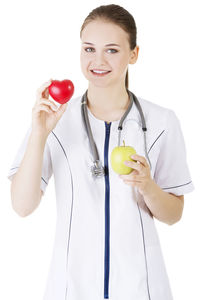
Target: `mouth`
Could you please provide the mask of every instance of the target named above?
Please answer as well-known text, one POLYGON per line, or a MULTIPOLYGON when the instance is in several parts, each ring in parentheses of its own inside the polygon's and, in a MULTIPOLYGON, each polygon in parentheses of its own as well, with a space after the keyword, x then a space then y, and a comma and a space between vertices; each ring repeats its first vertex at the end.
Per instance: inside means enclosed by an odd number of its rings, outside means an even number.
MULTIPOLYGON (((95 76, 99 77, 103 77, 109 74, 111 71, 101 72, 103 73, 99 72, 95 72, 92 70, 89 71, 95 76)), ((102 71, 103 71, 103 70, 102 69, 102 71)))

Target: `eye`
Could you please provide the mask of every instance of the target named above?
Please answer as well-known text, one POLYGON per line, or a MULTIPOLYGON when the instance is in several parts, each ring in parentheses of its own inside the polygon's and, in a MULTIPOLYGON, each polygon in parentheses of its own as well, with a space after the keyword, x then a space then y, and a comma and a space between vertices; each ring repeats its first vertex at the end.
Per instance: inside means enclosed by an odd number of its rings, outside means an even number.
MULTIPOLYGON (((87 49, 95 49, 90 47, 88 48, 83 49, 87 52, 91 52, 92 51, 87 51, 87 49)), ((119 52, 115 49, 107 49, 110 50, 114 50, 116 52, 110 52, 113 53, 119 52)))
MULTIPOLYGON (((116 51, 114 53, 119 52, 117 50, 114 49, 108 49, 108 50, 113 50, 116 51)), ((113 53, 113 52, 112 52, 113 53)))
POLYGON ((87 48, 83 49, 87 52, 91 52, 86 50, 88 49, 94 49, 92 48, 88 47, 90 48, 87 48))

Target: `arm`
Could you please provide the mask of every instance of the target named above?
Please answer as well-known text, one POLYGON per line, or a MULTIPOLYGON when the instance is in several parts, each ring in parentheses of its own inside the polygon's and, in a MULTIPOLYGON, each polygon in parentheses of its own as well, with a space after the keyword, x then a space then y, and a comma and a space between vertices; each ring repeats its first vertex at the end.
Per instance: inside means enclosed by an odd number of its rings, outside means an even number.
POLYGON ((126 165, 134 169, 130 174, 126 175, 120 175, 119 177, 123 179, 125 183, 134 187, 137 187, 140 193, 143 195, 145 203, 150 210, 154 217, 163 222, 171 225, 177 222, 181 219, 184 203, 183 195, 179 196, 174 195, 166 192, 161 189, 151 177, 149 166, 145 158, 136 154, 131 157, 139 162, 131 161, 124 162, 126 165))
POLYGON ((27 148, 22 161, 18 170, 13 179, 11 185, 11 198, 13 209, 22 217, 26 216, 32 212, 39 205, 42 194, 40 187, 42 170, 43 157, 44 149, 46 141, 46 138, 39 134, 31 133, 28 141, 27 148))
MULTIPOLYGON (((36 97, 36 101, 34 106, 32 109, 32 120, 31 131, 24 156, 22 161, 21 161, 19 169, 13 180, 11 187, 11 196, 13 209, 21 216, 26 216, 32 212, 39 204, 42 195, 41 188, 41 178, 43 170, 43 159, 45 164, 45 152, 46 148, 45 146, 47 138, 51 131, 53 130, 67 108, 68 102, 61 104, 59 108, 48 98, 49 94, 48 88, 51 83, 52 79, 45 83, 37 90, 36 97)), ((52 169, 47 171, 49 179, 52 173, 52 169)), ((48 163, 46 165, 48 168, 48 163)))
POLYGON ((152 180, 151 185, 150 183, 148 195, 144 196, 144 200, 146 204, 152 213, 154 217, 158 219, 158 220, 168 224, 168 225, 172 225, 177 222, 181 219, 184 205, 184 195, 178 196, 175 195, 164 191, 156 184, 154 180, 152 180))

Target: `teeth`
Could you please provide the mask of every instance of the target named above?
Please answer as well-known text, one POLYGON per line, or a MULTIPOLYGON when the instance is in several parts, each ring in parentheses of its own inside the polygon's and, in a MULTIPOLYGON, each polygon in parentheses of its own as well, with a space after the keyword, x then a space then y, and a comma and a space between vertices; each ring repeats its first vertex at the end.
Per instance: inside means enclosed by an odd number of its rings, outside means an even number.
POLYGON ((101 71, 93 70, 94 73, 106 73, 110 71, 101 71))

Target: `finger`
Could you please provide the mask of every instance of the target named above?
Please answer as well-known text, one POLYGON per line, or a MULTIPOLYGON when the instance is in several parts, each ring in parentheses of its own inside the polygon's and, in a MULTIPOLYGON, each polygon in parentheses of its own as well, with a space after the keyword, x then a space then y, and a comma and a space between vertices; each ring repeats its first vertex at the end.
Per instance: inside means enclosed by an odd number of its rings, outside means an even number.
POLYGON ((58 119, 60 119, 62 115, 65 111, 67 107, 68 103, 68 102, 65 103, 60 105, 60 106, 56 112, 56 115, 58 119))
POLYGON ((123 178, 125 176, 130 176, 131 174, 134 175, 140 175, 138 171, 134 169, 132 169, 132 171, 128 174, 119 174, 119 177, 123 178))
POLYGON ((43 93, 42 91, 42 97, 47 98, 49 97, 49 88, 47 87, 43 93))
POLYGON ((55 104, 54 102, 49 99, 41 98, 39 104, 45 104, 49 106, 53 109, 57 110, 58 108, 55 104))
POLYGON ((40 92, 42 93, 40 93, 42 97, 47 98, 49 97, 49 87, 51 84, 50 82, 48 85, 44 87, 44 89, 40 92))
POLYGON ((144 180, 144 176, 135 174, 134 175, 132 171, 130 174, 124 175, 119 175, 119 176, 122 180, 133 181, 140 181, 144 180))
POLYGON ((52 80, 50 80, 46 82, 41 86, 37 89, 36 94, 36 98, 38 99, 44 96, 43 92, 44 94, 48 89, 48 88, 51 84, 52 80))
MULTIPOLYGON (((42 94, 42 97, 44 93, 44 97, 47 98, 49 97, 49 85, 42 94)), ((51 79, 47 82, 50 82, 50 86, 51 84, 53 80, 54 79, 51 79)))
POLYGON ((46 82, 37 89, 37 94, 39 94, 45 90, 51 83, 51 80, 50 80, 46 82))
POLYGON ((54 111, 52 109, 45 105, 42 104, 37 106, 33 109, 33 112, 38 113, 36 112, 45 111, 48 113, 52 113, 54 111))
POLYGON ((142 182, 140 181, 130 181, 127 180, 123 182, 130 185, 133 185, 136 184, 134 185, 139 184, 142 182))
POLYGON ((135 175, 139 175, 139 174, 138 170, 134 169, 132 169, 131 173, 127 174, 130 175, 131 174, 135 175))
POLYGON ((141 182, 135 182, 125 181, 124 183, 130 186, 135 187, 139 189, 140 189, 141 185, 141 182))
POLYGON ((145 157, 141 156, 137 154, 133 154, 135 155, 131 155, 131 158, 138 161, 143 165, 146 167, 148 167, 148 165, 145 157))
POLYGON ((144 165, 139 162, 130 161, 128 160, 129 161, 124 161, 124 164, 127 166, 132 168, 136 170, 140 173, 143 172, 145 167, 144 166, 144 165))

